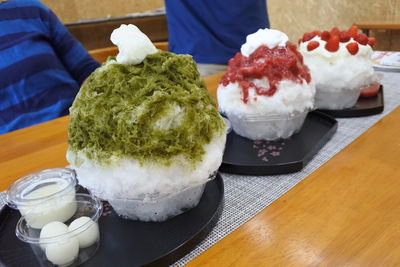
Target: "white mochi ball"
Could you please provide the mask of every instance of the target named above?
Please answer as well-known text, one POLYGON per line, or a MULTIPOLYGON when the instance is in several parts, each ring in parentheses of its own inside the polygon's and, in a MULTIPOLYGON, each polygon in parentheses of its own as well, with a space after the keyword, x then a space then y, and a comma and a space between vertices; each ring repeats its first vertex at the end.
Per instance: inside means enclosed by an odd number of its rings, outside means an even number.
MULTIPOLYGON (((40 239, 50 238, 53 237, 62 235, 68 233, 68 226, 61 222, 57 221, 52 221, 54 222, 47 223, 41 230, 40 235, 40 239)), ((46 244, 45 241, 41 242, 40 241, 40 245, 43 250, 45 250, 47 244, 46 244)))
POLYGON ((96 242, 98 240, 99 236, 99 228, 97 223, 92 220, 89 217, 83 216, 76 219, 69 225, 68 229, 69 233, 81 227, 85 228, 81 233, 78 229, 78 234, 74 236, 78 239, 80 248, 85 248, 90 246, 96 242))

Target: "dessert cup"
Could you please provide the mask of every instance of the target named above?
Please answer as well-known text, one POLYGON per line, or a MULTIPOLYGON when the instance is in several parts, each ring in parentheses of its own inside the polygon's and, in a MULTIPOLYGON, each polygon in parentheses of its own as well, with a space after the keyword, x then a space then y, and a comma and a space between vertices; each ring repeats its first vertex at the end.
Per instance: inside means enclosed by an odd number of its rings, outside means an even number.
POLYGON ((294 134, 300 130, 303 124, 309 110, 304 110, 306 111, 290 114, 285 114, 262 116, 239 116, 235 114, 230 114, 229 119, 231 122, 233 129, 238 135, 254 140, 274 140, 287 138, 294 134))
POLYGON ((128 219, 144 221, 162 221, 180 214, 196 206, 199 202, 203 194, 207 182, 217 177, 214 175, 204 183, 191 186, 175 192, 177 193, 160 196, 156 194, 154 195, 147 195, 142 198, 132 199, 127 198, 125 199, 118 198, 112 199, 108 199, 109 202, 118 215, 128 219))
POLYGON ((357 89, 339 89, 335 91, 327 91, 320 89, 316 90, 315 102, 316 108, 320 109, 335 110, 339 110, 353 107, 356 103, 360 95, 361 87, 357 89))
POLYGON ((309 67, 312 78, 316 86, 315 107, 319 109, 332 110, 341 110, 351 108, 356 104, 361 92, 361 88, 374 82, 377 78, 374 72, 371 57, 373 52, 372 48, 376 40, 359 32, 357 27, 353 25, 347 30, 339 30, 336 26, 329 31, 314 31, 305 33, 299 41, 299 50, 302 54, 304 59, 304 63, 309 67))
POLYGON ((111 34, 111 41, 118 46, 119 52, 116 58, 111 58, 98 69, 94 71, 82 86, 70 110, 71 121, 69 128, 67 160, 76 171, 81 185, 103 200, 107 200, 114 209, 121 217, 144 221, 162 221, 195 206, 199 202, 208 178, 220 167, 226 138, 224 121, 216 109, 216 105, 200 77, 195 62, 190 55, 178 55, 170 52, 157 50, 146 35, 133 25, 122 25, 111 34))
POLYGON ((40 229, 49 222, 54 221, 64 222, 72 217, 76 210, 75 191, 75 187, 77 183, 74 170, 66 168, 51 168, 29 174, 19 179, 12 184, 7 191, 6 197, 6 201, 9 206, 20 211, 21 215, 25 217, 26 222, 33 228, 40 229))
POLYGON ((40 238, 40 230, 32 227, 27 223, 26 216, 29 216, 29 213, 21 217, 16 226, 16 236, 22 241, 30 244, 35 255, 40 263, 44 266, 48 266, 50 263, 59 266, 76 266, 91 258, 95 253, 99 246, 100 242, 100 236, 98 229, 97 222, 102 213, 102 202, 97 198, 88 194, 76 194, 75 204, 77 208, 74 214, 66 223, 67 224, 82 216, 88 217, 92 220, 81 225, 74 230, 67 233, 52 237, 44 238, 40 238), (96 227, 97 234, 89 246, 82 248, 76 250, 76 246, 70 244, 77 241, 77 236, 89 230, 93 230, 92 227, 96 227), (58 250, 55 258, 54 250, 58 250), (53 249, 53 253, 49 252, 53 249))

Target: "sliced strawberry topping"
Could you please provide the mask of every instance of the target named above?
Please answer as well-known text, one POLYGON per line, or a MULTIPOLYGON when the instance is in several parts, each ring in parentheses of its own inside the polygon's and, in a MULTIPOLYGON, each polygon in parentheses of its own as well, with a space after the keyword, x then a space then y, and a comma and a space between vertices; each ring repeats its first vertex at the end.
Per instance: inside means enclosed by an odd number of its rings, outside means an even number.
MULTIPOLYGON (((360 49, 359 45, 369 45, 373 47, 375 43, 375 38, 369 37, 365 34, 359 33, 359 30, 357 26, 353 25, 346 31, 340 31, 337 27, 333 27, 330 31, 313 31, 309 33, 304 33, 302 40, 304 42, 310 40, 316 36, 320 36, 321 40, 326 41, 325 47, 326 51, 335 52, 340 48, 340 43, 347 43, 346 47, 351 55, 356 55, 360 49), (349 43, 352 39, 353 38, 355 42, 349 43)), ((307 45, 307 50, 311 51, 317 48, 320 44, 314 41, 310 41, 307 45)))
POLYGON ((321 31, 316 30, 316 31, 311 32, 316 36, 321 36, 321 31))
POLYGON ((331 52, 336 52, 339 48, 339 36, 335 35, 333 35, 327 42, 325 46, 325 49, 331 52))
POLYGON ((356 41, 361 44, 363 45, 367 45, 368 43, 368 37, 364 34, 359 34, 355 39, 354 37, 355 41, 356 41))
POLYGON ((223 77, 221 78, 220 83, 225 86, 231 83, 238 82, 242 90, 242 100, 245 104, 251 99, 249 92, 254 87, 256 95, 272 96, 277 92, 279 83, 283 80, 287 79, 300 84, 304 82, 304 80, 308 83, 312 82, 308 67, 303 64, 303 57, 297 50, 296 46, 288 42, 287 42, 285 47, 278 46, 273 48, 272 49, 265 45, 260 46, 248 57, 244 56, 239 52, 232 58, 228 62, 228 68, 223 77), (257 86, 251 81, 254 79, 260 79, 264 77, 268 78, 269 84, 269 88, 257 86))
POLYGON ((309 41, 310 40, 315 37, 315 34, 311 33, 305 33, 303 36, 302 41, 305 42, 309 41))
POLYGON ((321 39, 325 41, 329 41, 327 40, 330 39, 331 35, 330 32, 326 31, 325 31, 321 33, 321 39))
POLYGON ((348 31, 351 38, 352 37, 354 40, 358 35, 358 27, 354 25, 350 27, 348 31))
POLYGON ((319 48, 319 42, 315 41, 312 41, 308 43, 307 46, 307 50, 310 51, 311 51, 317 48, 318 46, 319 48))
POLYGON ((375 42, 375 38, 373 37, 369 37, 368 39, 368 43, 372 48, 374 46, 375 42))
POLYGON ((333 27, 330 31, 331 35, 339 35, 340 31, 337 27, 333 27))
POLYGON ((350 36, 348 32, 346 31, 341 31, 339 34, 340 43, 341 42, 348 42, 350 40, 350 36))
POLYGON ((354 42, 347 44, 346 47, 350 54, 354 55, 357 54, 357 53, 359 49, 358 43, 354 42))

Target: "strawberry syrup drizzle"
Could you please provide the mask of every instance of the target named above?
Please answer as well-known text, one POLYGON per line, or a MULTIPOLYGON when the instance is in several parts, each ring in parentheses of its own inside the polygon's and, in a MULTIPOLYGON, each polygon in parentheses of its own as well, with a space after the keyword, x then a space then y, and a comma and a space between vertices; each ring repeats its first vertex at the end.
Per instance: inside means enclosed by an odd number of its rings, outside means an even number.
POLYGON ((243 56, 239 51, 228 63, 228 68, 220 83, 226 86, 230 83, 238 82, 242 90, 242 101, 246 104, 248 101, 250 88, 255 88, 256 94, 259 95, 271 96, 276 93, 278 83, 285 78, 301 84, 305 80, 310 84, 311 78, 308 67, 303 64, 303 58, 294 45, 287 41, 286 47, 278 46, 272 49, 264 45, 259 47, 248 57, 243 56), (262 79, 263 77, 267 77, 269 82, 269 88, 255 86, 250 80, 255 79, 262 79))

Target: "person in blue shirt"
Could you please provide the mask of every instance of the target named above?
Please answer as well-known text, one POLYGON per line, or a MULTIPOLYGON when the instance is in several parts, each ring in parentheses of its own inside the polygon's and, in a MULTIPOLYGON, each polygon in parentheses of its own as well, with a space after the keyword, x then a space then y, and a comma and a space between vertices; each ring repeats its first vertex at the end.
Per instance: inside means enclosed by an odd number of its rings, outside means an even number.
POLYGON ((269 28, 269 21, 267 11, 267 0, 165 0, 166 13, 168 28, 168 33, 169 51, 180 54, 190 54, 199 65, 199 69, 202 74, 209 74, 201 70, 211 65, 218 70, 224 70, 229 59, 239 52, 242 44, 245 43, 247 35, 255 32, 261 28, 269 28))
POLYGON ((0 0, 0 134, 1 134, 66 115, 82 83, 91 72, 98 67, 99 63, 92 58, 83 47, 68 31, 51 10, 37 0, 0 0))

